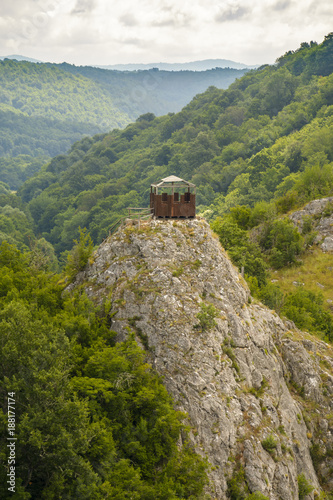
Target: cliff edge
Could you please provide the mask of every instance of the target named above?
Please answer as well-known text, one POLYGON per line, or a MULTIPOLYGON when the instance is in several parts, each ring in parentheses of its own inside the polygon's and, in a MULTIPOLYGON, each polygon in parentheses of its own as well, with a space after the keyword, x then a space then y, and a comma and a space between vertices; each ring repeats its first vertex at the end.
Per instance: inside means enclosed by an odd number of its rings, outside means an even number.
POLYGON ((212 467, 210 496, 215 499, 226 499, 228 491, 235 482, 250 493, 260 492, 271 500, 290 500, 298 498, 300 478, 313 486, 313 491, 303 498, 312 499, 318 497, 323 487, 327 491, 333 490, 333 351, 328 344, 297 330, 293 324, 282 321, 276 314, 251 298, 247 285, 204 220, 151 220, 138 226, 131 222, 103 242, 94 255, 94 262, 78 275, 74 285, 83 284, 89 296, 98 302, 110 297, 112 304, 112 328, 121 342, 128 334, 128 328, 134 331, 156 371, 163 376, 166 387, 173 396, 179 409, 187 413, 191 428, 190 437, 198 453, 207 455, 212 467))

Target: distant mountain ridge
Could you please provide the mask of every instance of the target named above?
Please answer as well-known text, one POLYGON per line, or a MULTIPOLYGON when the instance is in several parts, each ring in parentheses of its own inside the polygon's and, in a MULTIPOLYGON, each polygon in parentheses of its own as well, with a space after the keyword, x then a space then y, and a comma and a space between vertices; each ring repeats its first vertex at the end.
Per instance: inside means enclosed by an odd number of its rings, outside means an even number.
MULTIPOLYGON (((206 60, 201 60, 178 63, 169 63, 165 62, 153 63, 132 63, 104 65, 86 65, 98 68, 105 69, 123 71, 128 71, 147 70, 155 68, 167 71, 181 71, 185 70, 198 71, 204 71, 216 68, 247 69, 254 69, 260 66, 258 65, 249 65, 226 59, 204 59, 206 60)), ((20 61, 27 61, 33 63, 46 63, 44 61, 20 55, 9 55, 5 56, 0 56, 0 60, 9 59, 20 61)))
POLYGON ((230 60, 222 59, 207 59, 181 63, 167 63, 163 62, 155 63, 149 63, 145 64, 141 63, 116 64, 110 65, 96 65, 95 67, 106 69, 124 71, 128 71, 147 70, 155 68, 167 71, 182 71, 186 70, 197 71, 204 71, 216 68, 248 69, 254 69, 260 66, 258 65, 248 65, 230 60))
POLYGON ((33 63, 42 63, 43 61, 32 58, 27 57, 20 55, 10 55, 6 56, 0 56, 0 60, 9 59, 20 61, 25 61, 33 63))

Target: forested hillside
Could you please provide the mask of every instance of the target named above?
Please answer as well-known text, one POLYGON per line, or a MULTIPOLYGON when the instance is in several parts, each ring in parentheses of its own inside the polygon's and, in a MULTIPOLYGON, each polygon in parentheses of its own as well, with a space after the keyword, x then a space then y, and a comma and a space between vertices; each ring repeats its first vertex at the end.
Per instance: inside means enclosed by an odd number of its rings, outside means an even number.
POLYGON ((152 112, 157 116, 181 110, 195 95, 204 91, 211 86, 226 89, 236 78, 240 78, 246 71, 246 69, 216 68, 203 71, 192 71, 188 70, 176 71, 161 71, 155 68, 148 70, 125 72, 107 70, 99 68, 76 66, 63 63, 57 67, 73 74, 79 74, 99 84, 105 91, 109 93, 117 107, 134 121, 141 113, 152 112))
POLYGON ((30 63, 25 61, 5 60, 0 62, 1 101, 2 109, 6 110, 8 106, 22 112, 26 116, 39 116, 59 120, 77 122, 82 122, 95 125, 101 124, 105 127, 110 128, 127 124, 129 117, 122 113, 114 104, 110 95, 92 81, 80 75, 73 75, 63 71, 56 65, 49 65, 41 63, 30 63))
POLYGON ((74 142, 82 138, 115 128, 122 128, 144 112, 149 111, 159 115, 174 111, 178 111, 192 99, 196 94, 205 90, 212 85, 225 89, 238 77, 242 76, 246 70, 224 68, 198 72, 194 71, 179 71, 173 72, 153 70, 127 72, 111 71, 90 67, 78 67, 64 63, 59 65, 45 63, 35 63, 5 59, 0 62, 0 156, 5 156, 8 160, 5 167, 0 166, 0 175, 2 180, 15 190, 28 178, 31 164, 35 164, 35 158, 47 159, 62 153, 66 153, 74 142))
MULTIPOLYGON (((305 259, 314 277, 319 260, 327 276, 333 265, 320 257, 316 239, 316 217, 303 217, 299 228, 288 218, 292 211, 315 199, 333 195, 333 34, 328 34, 320 45, 303 43, 296 52, 288 52, 274 64, 249 72, 225 90, 212 87, 192 100, 181 112, 158 117, 146 112, 122 130, 117 129, 75 142, 68 153, 53 157, 14 194, 4 182, 0 182, 0 293, 2 436, 6 435, 6 395, 14 392, 19 410, 17 420, 17 499, 58 498, 132 498, 200 500, 207 479, 208 463, 188 446, 188 432, 198 433, 196 428, 186 429, 184 415, 174 410, 174 404, 155 372, 145 361, 145 354, 133 340, 133 329, 144 346, 148 338, 136 323, 139 317, 127 315, 129 337, 125 343, 115 343, 112 327, 111 301, 117 310, 126 304, 124 296, 112 297, 113 289, 98 306, 90 301, 82 288, 64 289, 87 264, 94 264, 93 248, 107 236, 110 226, 132 206, 148 206, 150 184, 172 173, 197 184, 198 211, 208 219, 234 264, 243 269, 253 296, 239 302, 234 317, 256 298, 324 341, 333 341, 333 318, 328 301, 333 286, 327 281, 325 296, 297 282, 292 291, 278 286, 287 270, 298 277, 305 259)), ((312 401, 304 399, 304 406, 309 412, 307 433, 302 414, 293 417, 297 426, 303 425, 306 439, 312 440, 311 459, 323 488, 322 498, 330 499, 331 471, 323 467, 330 459, 330 449, 321 445, 324 431, 316 419, 315 436, 311 434, 313 416, 319 411, 312 401)), ((147 268, 139 261, 135 270, 146 288, 137 288, 137 281, 120 276, 118 280, 140 303, 144 292, 154 297, 156 290, 147 279, 147 268)), ((244 381, 228 333, 216 361, 236 376, 238 385, 244 381)), ((256 403, 266 429, 267 406, 258 402, 271 383, 263 377, 255 387, 244 387, 244 398, 256 403)), ((297 465, 286 445, 279 450, 272 434, 261 442, 272 465, 285 459, 297 465)), ((318 385, 329 401, 329 360, 318 352, 316 343, 307 340, 311 354, 324 371, 318 385)), ((223 478, 230 497, 266 498, 239 488, 246 479, 242 467, 232 479, 223 478)), ((217 310, 202 303, 196 318, 196 334, 215 325, 217 310)), ((204 267, 199 259, 184 263, 184 267, 168 269, 170 283, 183 284, 178 277, 204 267)), ((38 169, 40 165, 18 155, 17 184, 38 169)), ((89 92, 85 77, 61 72, 60 78, 81 83, 89 101, 89 92)), ((288 385, 295 399, 305 398, 304 388, 291 378, 288 385)), ((127 251, 127 237, 134 231, 141 238, 140 230, 133 226, 123 232, 123 248, 127 251)), ((1 496, 6 498, 6 467, 1 467, 1 496)), ((332 217, 333 208, 328 199, 319 217, 332 217)), ((184 245, 191 241, 192 230, 178 231, 184 245)), ((100 285, 92 274, 91 290, 99 297, 100 285)), ((301 473, 297 479, 304 492, 311 487, 301 473)), ((245 346, 248 321, 239 323, 245 346)), ((225 398, 226 416, 233 404, 233 396, 225 398)), ((6 465, 5 440, 3 436, 0 459, 6 465)), ((16 109, 28 116, 29 100, 16 109)), ((283 441, 286 432, 282 424, 275 431, 283 441)), ((6 158, 0 165, 5 173, 11 167, 6 158)), ((275 349, 264 354, 279 362, 275 349)), ((215 268, 206 262, 212 281, 215 268)), ((304 360, 304 348, 299 346, 301 366, 304 360)), ((301 453, 297 439, 289 443, 301 453)), ((239 290, 239 274, 233 271, 237 279, 233 285, 239 290)), ((229 332, 229 321, 220 317, 229 332)), ((3 110, 13 106, 13 102, 4 104, 3 110)), ((234 455, 225 461, 234 465, 234 455)), ((41 110, 46 110, 47 102, 41 102, 41 110)), ((153 233, 158 246, 160 234, 153 233)), ((125 257, 132 272, 133 262, 125 257)), ((204 383, 200 398, 206 395, 204 383)), ((215 424, 208 430, 215 435, 215 424)), ((46 81, 42 88, 51 89, 46 81)), ((30 80, 22 78, 23 86, 30 80)), ((300 333, 292 328, 295 337, 300 333)))
MULTIPOLYGON (((204 93, 195 97, 180 113, 157 117, 150 113, 144 114, 123 130, 114 130, 110 133, 87 138, 74 144, 68 154, 57 156, 44 166, 39 174, 27 180, 19 191, 19 196, 9 195, 4 185, 2 197, 3 213, 2 238, 10 237, 24 248, 34 234, 50 243, 62 261, 79 235, 79 227, 88 229, 95 245, 99 243, 107 236, 109 228, 119 217, 125 214, 128 206, 148 206, 150 183, 173 173, 196 184, 198 211, 211 221, 221 216, 226 217, 231 209, 239 205, 246 206, 248 211, 244 222, 241 215, 234 213, 232 224, 239 225, 241 231, 251 231, 266 220, 274 218, 313 199, 332 193, 333 129, 333 87, 332 62, 333 37, 330 33, 321 45, 304 43, 296 52, 283 55, 274 66, 267 66, 250 72, 234 82, 226 91, 211 87, 204 93)), ((257 251, 267 255, 267 263, 256 261, 256 270, 245 269, 262 287, 267 285, 267 265, 280 266, 292 264, 307 244, 305 240, 293 242, 296 249, 293 257, 281 256, 277 251, 275 240, 273 236, 256 242, 259 246, 250 254, 253 259, 257 251)), ((265 228, 268 234, 278 228, 265 228)), ((235 255, 235 263, 241 263, 235 255)), ((236 226, 231 225, 233 234, 236 226)))
POLYGON ((0 121, 1 125, 0 155, 15 156, 19 154, 30 154, 34 156, 45 154, 52 156, 68 150, 70 145, 84 135, 92 135, 100 131, 107 131, 113 128, 122 128, 144 112, 149 111, 159 114, 179 110, 192 99, 194 95, 213 85, 225 88, 239 76, 243 75, 245 70, 221 69, 199 72, 190 71, 178 72, 139 71, 129 72, 110 71, 91 67, 78 67, 64 63, 59 65, 10 60, 0 61, 0 81, 1 85, 0 106, 0 121))
MULTIPOLYGON (((55 246, 58 252, 69 249, 79 226, 88 228, 96 244, 107 235, 108 228, 129 204, 147 206, 150 183, 172 173, 193 182, 198 186, 197 201, 200 209, 210 218, 221 215, 237 204, 253 205, 259 201, 268 201, 287 192, 296 182, 301 183, 310 168, 329 170, 333 158, 332 141, 333 77, 330 71, 332 56, 333 38, 330 34, 321 45, 304 45, 295 53, 282 56, 276 65, 254 70, 235 82, 226 91, 211 87, 203 94, 197 96, 180 113, 157 117, 150 113, 141 116, 124 130, 115 130, 111 133, 86 139, 73 145, 69 154, 56 157, 35 177, 28 180, 20 190, 22 201, 27 204, 36 226, 37 234, 42 234, 55 246)), ((325 189, 318 186, 317 191, 318 196, 325 189)))

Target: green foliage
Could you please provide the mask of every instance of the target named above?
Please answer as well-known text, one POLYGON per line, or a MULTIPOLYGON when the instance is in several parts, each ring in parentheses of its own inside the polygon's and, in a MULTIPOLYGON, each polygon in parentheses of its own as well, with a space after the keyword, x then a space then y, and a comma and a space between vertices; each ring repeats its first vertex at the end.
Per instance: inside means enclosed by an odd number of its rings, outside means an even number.
POLYGON ((239 206, 231 207, 230 212, 232 219, 237 225, 239 228, 244 229, 248 229, 249 227, 251 213, 253 213, 249 207, 245 206, 241 206, 237 205, 239 206))
MULTIPOLYGON (((33 157, 44 155, 53 156, 66 152, 72 143, 87 135, 91 135, 117 127, 122 128, 138 117, 142 128, 155 118, 154 114, 145 112, 149 109, 159 115, 173 111, 178 111, 185 105, 199 92, 214 84, 221 88, 225 88, 239 76, 243 75, 246 71, 227 68, 200 72, 135 71, 131 72, 112 71, 90 67, 77 66, 66 64, 36 64, 23 61, 5 60, 0 62, 0 77, 2 88, 0 103, 0 156, 8 156, 29 155, 33 157), (169 95, 172 88, 172 99, 169 95)), ((170 156, 168 146, 163 146, 155 157, 156 165, 166 165, 170 156)), ((105 155, 112 164, 118 157, 111 148, 105 155)), ((14 171, 8 181, 11 185, 17 182, 14 171)), ((126 131, 126 137, 133 138, 131 128, 126 131)))
POLYGON ((30 243, 29 264, 32 269, 40 270, 58 272, 58 261, 56 256, 54 250, 53 246, 43 238, 38 239, 40 240, 35 240, 30 243))
POLYGON ((227 250, 230 257, 234 264, 238 266, 240 271, 242 266, 247 276, 256 278, 258 284, 262 285, 266 283, 266 271, 267 267, 263 259, 259 246, 250 240, 246 231, 240 228, 236 222, 233 222, 230 218, 226 217, 224 218, 218 218, 212 223, 211 227, 218 235, 222 246, 227 250))
POLYGON ((246 482, 245 477, 245 473, 244 469, 241 465, 238 470, 234 471, 233 477, 227 481, 228 486, 227 495, 230 500, 246 500, 248 496, 249 491, 246 482))
MULTIPOLYGON (((271 308, 295 322, 298 328, 307 330, 325 337, 331 341, 333 337, 333 321, 331 313, 324 306, 322 296, 300 288, 296 292, 285 295, 279 286, 267 280, 267 260, 274 269, 298 263, 297 259, 313 239, 312 221, 305 221, 303 233, 306 233, 304 238, 287 218, 278 219, 273 205, 261 202, 252 208, 235 206, 230 213, 222 218, 218 217, 212 224, 212 228, 219 236, 220 241, 227 250, 232 260, 240 269, 244 266, 245 276, 250 288, 251 294, 271 308), (255 221, 260 225, 254 228, 251 221, 255 221), (247 231, 241 227, 249 227, 252 229, 247 231), (262 249, 255 243, 257 239, 262 249)), ((327 207, 327 215, 331 214, 331 207, 327 207)))
POLYGON ((172 276, 177 277, 181 276, 183 274, 184 270, 184 269, 182 266, 176 269, 172 272, 172 276))
POLYGON ((114 104, 109 93, 97 85, 94 81, 79 74, 73 75, 67 73, 61 65, 41 64, 36 64, 23 61, 8 60, 0 61, 0 77, 2 82, 3 94, 2 102, 6 110, 10 109, 18 115, 33 116, 43 116, 47 118, 69 121, 84 122, 97 125, 104 122, 110 128, 128 123, 128 117, 120 112, 114 104))
POLYGON ((298 476, 298 478, 299 498, 299 500, 303 500, 304 498, 314 490, 314 488, 308 481, 303 473, 298 476))
POLYGON ((259 388, 257 389, 253 388, 255 387, 250 388, 249 392, 252 394, 253 394, 258 398, 262 397, 264 395, 265 391, 269 386, 269 382, 268 381, 264 376, 263 379, 259 388))
POLYGON ((321 463, 325 460, 326 456, 326 454, 322 447, 319 443, 315 443, 311 446, 310 450, 311 458, 316 471, 319 475, 320 471, 320 467, 321 463))
MULTIPOLYGON (((230 212, 230 221, 243 231, 262 223, 269 223, 275 216, 276 209, 285 211, 311 197, 331 193, 333 152, 332 145, 333 106, 332 98, 333 76, 310 78, 308 73, 309 55, 329 51, 332 43, 331 39, 318 46, 303 47, 301 51, 290 55, 287 63, 248 72, 226 90, 210 87, 204 94, 196 96, 181 112, 156 118, 150 113, 145 113, 125 129, 85 139, 74 144, 68 155, 60 155, 44 166, 38 175, 27 180, 18 192, 27 203, 35 224, 35 234, 41 235, 55 246, 57 254, 70 250, 79 225, 88 229, 95 244, 100 242, 107 236, 109 227, 122 216, 129 205, 145 206, 149 205, 149 184, 172 173, 195 183, 197 187, 197 202, 204 215, 212 219, 230 212), (305 62, 300 73, 294 75, 292 61, 297 59, 305 62), (273 204, 277 192, 279 199, 273 204)), ((104 93, 114 93, 119 74, 95 68, 78 68, 67 64, 47 67, 45 78, 49 70, 58 72, 60 80, 71 85, 76 84, 79 92, 84 91, 86 85, 98 84, 104 93)), ((153 82, 160 78, 157 93, 161 94, 164 83, 164 72, 151 71, 128 75, 130 82, 122 89, 131 114, 136 105, 145 106, 154 94, 153 90, 140 102, 129 102, 130 85, 142 83, 146 77, 153 82)), ((237 266, 244 266, 247 276, 256 276, 260 285, 265 281, 260 254, 253 259, 249 243, 245 238, 244 259, 241 252, 233 257, 237 266)), ((271 252, 272 264, 279 267, 286 259, 286 249, 271 252)), ((29 65, 15 63, 10 71, 24 69, 33 71, 29 65)), ((79 113, 80 104, 73 112, 79 113)))
POLYGON ((271 453, 275 450, 277 446, 277 442, 272 434, 271 434, 261 442, 263 448, 270 453, 271 453))
POLYGON ((212 304, 205 304, 203 301, 200 305, 201 311, 195 316, 198 318, 199 322, 194 328, 198 328, 203 332, 213 328, 218 325, 217 324, 215 320, 215 318, 220 314, 212 304))
POLYGON ((89 258, 92 254, 94 246, 90 236, 87 232, 86 228, 82 229, 79 226, 80 240, 74 240, 75 244, 71 251, 68 255, 66 269, 65 267, 65 272, 71 282, 75 278, 76 274, 84 269, 88 262, 89 258))
POLYGON ((273 283, 268 282, 268 283, 259 289, 255 291, 257 297, 267 306, 271 309, 275 310, 280 314, 282 308, 284 303, 284 295, 279 286, 278 286, 273 283))
POLYGON ((243 466, 240 466, 234 473, 232 478, 227 481, 228 486, 227 495, 230 500, 269 500, 266 496, 261 493, 257 491, 249 495, 249 490, 246 481, 245 476, 245 472, 243 466))
POLYGON ((239 375, 240 372, 240 369, 238 364, 236 360, 236 357, 233 351, 231 346, 226 343, 227 344, 223 345, 223 352, 230 358, 232 362, 232 366, 236 371, 239 375))
POLYGON ((284 196, 277 200, 277 206, 282 213, 288 211, 292 208, 295 208, 301 206, 305 203, 314 199, 332 195, 333 185, 333 164, 329 163, 321 167, 318 165, 307 167, 297 178, 293 186, 284 196))
MULTIPOLYGON (((4 156, 0 164, 0 170, 7 182, 16 189, 31 175, 38 171, 41 165, 46 162, 48 158, 68 151, 72 143, 88 135, 93 135, 102 131, 98 124, 73 121, 70 117, 46 118, 44 112, 42 117, 38 115, 38 103, 34 103, 32 114, 37 112, 38 117, 25 113, 19 113, 13 108, 3 110, 0 103, 0 128, 1 132, 0 147, 0 156, 4 156)), ((49 108, 49 114, 56 113, 55 108, 49 108)), ((83 113, 82 120, 86 119, 83 113)), ((55 98, 59 99, 58 93, 55 98)))
POLYGON ((0 237, 1 241, 10 240, 18 245, 22 249, 27 248, 30 241, 34 239, 33 226, 30 214, 17 207, 14 207, 8 204, 0 207, 0 227, 1 235, 0 237))
MULTIPOLYGON (((0 389, 3 413, 5 414, 8 392, 15 392, 17 443, 17 498, 66 498, 70 499, 129 498, 160 500, 170 498, 199 499, 207 480, 207 461, 196 455, 188 443, 178 446, 180 433, 186 442, 185 415, 173 409, 174 404, 159 378, 145 361, 145 355, 130 335, 127 342, 114 344, 108 321, 108 304, 96 309, 81 289, 72 294, 65 292, 59 276, 50 274, 44 266, 29 266, 31 253, 23 254, 7 243, 0 245, 0 348, 0 389)), ((1 419, 0 498, 7 498, 6 473, 6 420, 1 419)))
POLYGON ((263 249, 269 252, 269 259, 272 266, 277 269, 297 262, 297 256, 301 253, 303 246, 303 239, 299 232, 293 225, 289 219, 277 219, 267 224, 261 236, 260 244, 263 249))
MULTIPOLYGON (((30 177, 36 173, 39 172, 43 164, 45 164, 48 160, 48 156, 40 156, 37 158, 27 155, 20 154, 14 158, 0 158, 0 177, 3 182, 7 183, 11 190, 16 190, 30 177)), ((46 128, 44 125, 43 129, 46 134, 46 128)), ((48 134, 51 135, 50 130, 48 130, 48 134)), ((56 151, 57 153, 61 151, 56 151)))
POLYGON ((250 213, 249 222, 249 227, 252 228, 259 225, 264 223, 268 223, 275 218, 277 214, 276 207, 274 203, 268 203, 264 201, 256 203, 250 213))
POLYGON ((266 496, 259 492, 256 492, 251 494, 245 499, 248 500, 270 500, 266 496))
POLYGON ((331 342, 333 339, 333 320, 331 315, 323 306, 323 298, 320 293, 316 293, 300 288, 296 292, 288 294, 285 298, 281 312, 294 322, 298 328, 305 330, 313 331, 325 335, 331 342))

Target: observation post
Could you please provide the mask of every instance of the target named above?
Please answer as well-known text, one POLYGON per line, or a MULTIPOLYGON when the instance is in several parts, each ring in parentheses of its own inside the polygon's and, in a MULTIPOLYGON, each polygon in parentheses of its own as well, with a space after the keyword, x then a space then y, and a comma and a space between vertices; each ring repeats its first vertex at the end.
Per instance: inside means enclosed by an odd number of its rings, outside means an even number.
POLYGON ((162 218, 191 218, 195 217, 195 205, 196 187, 195 185, 176 176, 172 175, 161 180, 161 182, 151 184, 150 201, 150 205, 155 217, 162 218))

